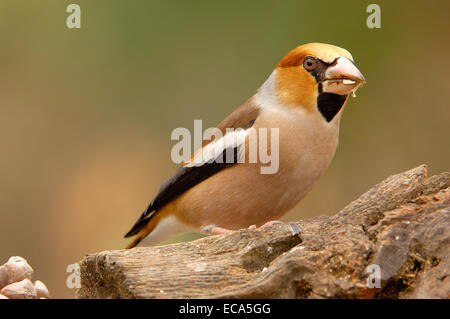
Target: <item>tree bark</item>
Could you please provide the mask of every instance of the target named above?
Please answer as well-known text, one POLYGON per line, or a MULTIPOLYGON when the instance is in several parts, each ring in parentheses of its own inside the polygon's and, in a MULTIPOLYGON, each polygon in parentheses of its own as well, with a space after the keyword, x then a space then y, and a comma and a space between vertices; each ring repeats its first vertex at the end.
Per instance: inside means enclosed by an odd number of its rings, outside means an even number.
POLYGON ((77 292, 77 298, 450 298, 450 204, 450 172, 426 178, 426 166, 422 165, 409 171, 389 177, 374 187, 333 216, 321 216, 292 223, 284 223, 255 230, 242 230, 219 236, 211 236, 194 241, 162 246, 109 251, 86 255, 80 264, 81 287, 77 292))

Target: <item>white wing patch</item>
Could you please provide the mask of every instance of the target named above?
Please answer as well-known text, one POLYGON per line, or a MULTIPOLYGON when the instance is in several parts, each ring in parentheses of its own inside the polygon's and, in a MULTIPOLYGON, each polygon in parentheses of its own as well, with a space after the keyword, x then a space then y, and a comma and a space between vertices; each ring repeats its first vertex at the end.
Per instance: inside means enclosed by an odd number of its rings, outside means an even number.
MULTIPOLYGON (((190 161, 185 163, 185 167, 201 166, 207 163, 217 162, 218 163, 235 163, 234 153, 234 149, 244 144, 249 131, 251 128, 245 130, 241 128, 237 129, 228 129, 226 134, 196 151, 193 157, 190 161), (227 151, 223 157, 223 154, 226 149, 227 151)), ((237 162, 241 163, 244 155, 242 146, 239 150, 237 162)))

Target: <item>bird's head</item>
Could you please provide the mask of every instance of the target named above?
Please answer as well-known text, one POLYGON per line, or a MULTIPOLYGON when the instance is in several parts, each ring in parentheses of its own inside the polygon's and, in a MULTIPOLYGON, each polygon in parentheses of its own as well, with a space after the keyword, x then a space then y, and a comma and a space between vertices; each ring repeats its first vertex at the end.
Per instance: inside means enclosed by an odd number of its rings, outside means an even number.
POLYGON ((302 107, 308 110, 319 110, 328 122, 332 120, 336 114, 346 102, 349 94, 353 94, 359 87, 365 83, 364 77, 355 65, 351 54, 346 50, 339 47, 327 44, 317 43, 310 43, 295 48, 282 58, 276 67, 276 88, 278 99, 282 104, 297 107, 302 107))

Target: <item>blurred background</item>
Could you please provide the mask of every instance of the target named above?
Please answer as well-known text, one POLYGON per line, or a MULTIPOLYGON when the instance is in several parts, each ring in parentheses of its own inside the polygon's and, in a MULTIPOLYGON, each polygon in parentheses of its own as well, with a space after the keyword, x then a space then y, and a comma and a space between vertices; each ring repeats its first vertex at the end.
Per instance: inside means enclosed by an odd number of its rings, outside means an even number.
POLYGON ((385 177, 427 163, 430 175, 449 170, 450 107, 449 62, 450 1, 375 1, 381 6, 381 29, 368 29, 366 25, 368 1, 188 1, 174 1, 0 0, 0 265, 13 255, 24 256, 35 270, 35 278, 45 282, 54 298, 74 298, 74 291, 66 287, 66 266, 81 260, 86 253, 123 248, 128 241, 122 237, 155 194, 161 182, 170 176, 177 167, 170 159, 171 131, 179 126, 193 129, 194 119, 202 119, 204 128, 214 126, 255 92, 284 54, 298 45, 309 42, 324 42, 347 48, 353 55, 368 82, 348 104, 341 123, 340 145, 329 169, 311 193, 282 220, 290 221, 322 214, 333 214, 385 177), (73 2, 81 6, 81 29, 68 29, 66 7, 73 2))

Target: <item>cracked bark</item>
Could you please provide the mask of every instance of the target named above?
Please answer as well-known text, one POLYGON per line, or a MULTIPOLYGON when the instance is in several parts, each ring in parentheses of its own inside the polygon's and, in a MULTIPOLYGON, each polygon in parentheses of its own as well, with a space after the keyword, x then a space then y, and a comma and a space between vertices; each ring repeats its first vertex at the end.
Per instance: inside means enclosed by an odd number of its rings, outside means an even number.
POLYGON ((203 238, 195 241, 164 246, 102 252, 85 256, 80 265, 82 287, 77 292, 77 298, 450 298, 450 270, 450 172, 426 178, 426 166, 422 165, 409 171, 389 177, 374 187, 333 216, 321 216, 289 224, 278 224, 258 230, 241 230, 228 234, 203 238), (367 266, 377 264, 381 272, 380 288, 369 288, 367 266))

